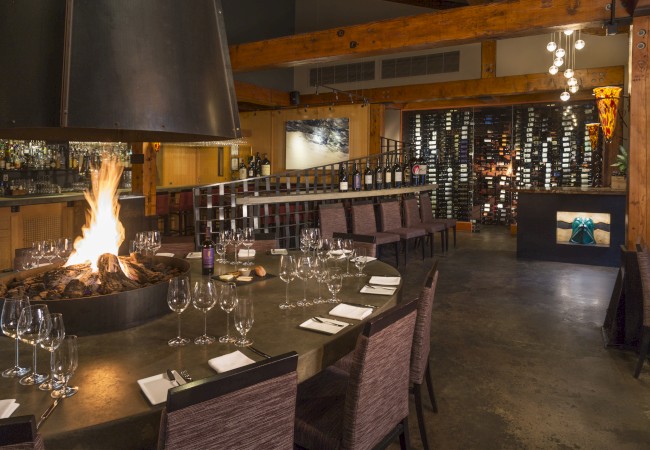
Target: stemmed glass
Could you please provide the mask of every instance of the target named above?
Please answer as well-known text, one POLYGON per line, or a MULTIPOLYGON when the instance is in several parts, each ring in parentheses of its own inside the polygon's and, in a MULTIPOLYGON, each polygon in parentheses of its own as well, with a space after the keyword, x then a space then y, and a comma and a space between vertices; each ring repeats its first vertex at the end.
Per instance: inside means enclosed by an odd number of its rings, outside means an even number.
POLYGON ((57 254, 57 249, 56 242, 52 240, 43 240, 42 247, 43 257, 47 260, 48 264, 52 264, 52 260, 53 261, 57 254))
POLYGON ((33 370, 31 374, 20 379, 20 384, 25 385, 36 385, 46 380, 48 375, 37 373, 37 344, 42 340, 46 318, 49 314, 48 306, 41 304, 25 306, 21 312, 18 322, 17 331, 19 339, 24 342, 33 346, 33 370))
POLYGON ((223 234, 221 234, 217 237, 217 241, 215 243, 215 251, 219 257, 215 262, 218 263, 227 263, 227 261, 225 257, 227 242, 224 242, 223 234))
POLYGON ((19 362, 19 342, 17 330, 18 322, 22 309, 29 305, 28 297, 24 296, 17 298, 5 298, 2 311, 1 319, 1 326, 3 334, 15 339, 15 363, 13 367, 3 371, 2 376, 6 378, 12 378, 25 375, 31 369, 27 367, 20 367, 19 362))
POLYGON ((240 347, 252 345, 252 340, 245 337, 252 327, 254 320, 254 316, 253 299, 247 296, 239 298, 236 306, 235 307, 235 326, 242 338, 235 340, 235 345, 240 347))
POLYGON ((153 230, 147 232, 147 246, 150 251, 152 256, 155 256, 155 253, 161 248, 162 244, 161 239, 161 235, 160 231, 153 230))
POLYGON ((138 252, 142 255, 144 255, 147 248, 147 232, 138 232, 136 235, 136 239, 135 239, 138 252))
POLYGON ((44 255, 43 241, 36 241, 32 243, 32 254, 36 261, 35 267, 39 267, 40 266, 40 262, 44 255))
POLYGON ((79 387, 69 387, 68 383, 78 366, 78 348, 76 335, 67 335, 55 351, 52 366, 52 372, 57 382, 63 383, 60 389, 54 389, 51 394, 51 398, 66 398, 72 396, 78 392, 79 387))
POLYGON ((354 260, 355 267, 357 268, 358 272, 356 275, 358 277, 363 277, 364 275, 363 271, 367 262, 367 258, 366 257, 367 253, 365 248, 359 247, 356 250, 356 257, 354 260))
POLYGON ((332 295, 332 298, 327 302, 332 303, 338 303, 341 301, 337 299, 337 293, 341 290, 342 286, 342 276, 340 272, 337 268, 332 268, 329 272, 326 279, 328 289, 332 295))
POLYGON ((343 277, 353 277, 354 275, 350 273, 349 269, 350 261, 354 256, 354 241, 351 239, 342 239, 342 246, 343 254, 346 260, 346 271, 343 277))
POLYGON ((235 267, 236 269, 239 265, 238 256, 238 250, 243 241, 243 233, 241 229, 237 229, 231 232, 231 237, 235 252, 235 267))
POLYGON ((312 258, 308 256, 303 256, 298 259, 296 273, 299 278, 303 281, 303 290, 304 292, 303 299, 298 301, 297 304, 299 306, 309 306, 313 303, 307 299, 306 291, 307 287, 307 280, 313 276, 312 262, 312 258))
POLYGON ((195 283, 193 294, 193 306, 204 313, 204 332, 202 336, 195 338, 194 343, 198 345, 205 345, 213 343, 215 341, 215 337, 207 335, 207 312, 214 307, 217 299, 216 289, 214 283, 210 280, 200 280, 195 283))
POLYGON ((310 234, 310 229, 304 227, 301 231, 300 240, 300 244, 299 242, 301 252, 303 253, 303 256, 306 256, 309 251, 309 249, 311 241, 310 234))
POLYGON ((54 365, 54 351, 58 348, 65 337, 65 330, 63 318, 63 315, 59 313, 51 313, 46 320, 45 329, 43 333, 43 337, 39 345, 44 349, 50 352, 50 361, 51 375, 49 380, 37 386, 41 390, 48 391, 56 388, 57 384, 54 379, 55 374, 53 369, 54 365))
POLYGON ((287 309, 295 306, 288 301, 288 290, 290 282, 295 278, 296 274, 296 266, 294 257, 290 255, 282 255, 280 261, 280 265, 279 276, 282 281, 286 283, 285 296, 285 301, 278 306, 282 309, 287 309))
POLYGON ((236 338, 229 334, 229 314, 231 313, 238 303, 238 298, 236 284, 232 282, 230 282, 221 286, 221 294, 219 304, 222 310, 226 312, 227 316, 226 325, 226 335, 219 337, 219 342, 224 343, 234 342, 236 338))
MULTIPOLYGON (((242 243, 247 251, 246 255, 250 258, 250 248, 253 246, 255 238, 254 233, 254 228, 250 227, 247 227, 242 230, 242 243)), ((254 264, 253 260, 250 259, 242 263, 242 265, 249 266, 254 264)))
POLYGON ((316 254, 319 247, 321 243, 321 239, 320 228, 311 228, 310 239, 310 247, 314 254, 313 256, 316 257, 316 254))
POLYGON ((181 315, 187 308, 191 302, 190 283, 188 276, 178 276, 170 279, 167 294, 167 302, 170 309, 178 314, 178 333, 177 337, 173 338, 168 341, 168 345, 174 347, 187 345, 190 341, 190 339, 181 337, 181 315))
POLYGON ((321 285, 326 279, 327 272, 327 268, 326 261, 320 258, 315 258, 313 261, 312 269, 315 277, 317 281, 318 289, 318 294, 317 298, 315 298, 313 303, 316 304, 324 303, 326 300, 322 297, 321 292, 321 285))
POLYGON ((57 241, 57 258, 64 258, 68 257, 71 252, 73 241, 69 238, 59 238, 57 241))

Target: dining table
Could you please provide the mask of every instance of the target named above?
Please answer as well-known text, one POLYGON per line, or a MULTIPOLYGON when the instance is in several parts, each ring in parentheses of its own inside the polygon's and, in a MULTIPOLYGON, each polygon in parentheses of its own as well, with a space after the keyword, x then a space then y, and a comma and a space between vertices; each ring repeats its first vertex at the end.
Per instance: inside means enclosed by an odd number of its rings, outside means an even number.
MULTIPOLYGON (((70 385, 79 387, 77 394, 61 401, 39 430, 48 449, 139 449, 156 447, 161 412, 165 403, 151 405, 137 381, 164 373, 169 369, 184 370, 195 380, 217 375, 207 361, 238 350, 255 362, 265 358, 247 347, 237 347, 233 343, 193 344, 193 338, 203 334, 204 314, 190 305, 181 315, 182 335, 192 339, 187 346, 171 347, 166 342, 177 335, 178 315, 172 312, 143 324, 119 331, 78 337, 78 367, 70 380, 70 385)), ((298 353, 297 377, 299 382, 306 380, 352 351, 365 321, 388 309, 400 301, 401 281, 392 294, 362 293, 371 276, 400 277, 399 272, 392 266, 378 260, 368 261, 363 276, 344 277, 342 289, 338 294, 339 301, 373 306, 371 315, 360 321, 329 315, 335 304, 326 303, 282 309, 278 306, 284 301, 286 284, 278 277, 281 256, 259 251, 252 260, 254 266, 262 266, 268 275, 254 278, 249 282, 237 282, 238 298, 252 297, 254 305, 254 323, 248 337, 252 339, 254 349, 273 356, 293 351, 298 353), (313 317, 343 321, 351 324, 332 335, 302 328, 298 326, 313 317)), ((53 402, 49 392, 39 390, 34 386, 23 386, 14 378, 0 378, 0 399, 15 399, 20 406, 11 416, 35 415, 36 421, 53 402)), ((175 255, 182 258, 190 257, 190 284, 205 278, 213 278, 217 284, 221 282, 219 276, 236 270, 233 263, 215 263, 214 276, 202 275, 201 258, 194 255, 175 255)), ((207 333, 218 338, 226 332, 226 314, 217 303, 207 314, 207 333)), ((5 337, 0 340, 0 360, 8 369, 14 362, 15 340, 5 337)), ((289 283, 289 300, 294 303, 303 297, 303 281, 297 278, 289 283)), ((20 361, 22 366, 31 366, 32 347, 20 343, 20 361)), ((38 355, 39 372, 49 369, 49 353, 39 348, 38 355)), ((307 298, 316 298, 319 289, 315 278, 307 281, 307 298)), ((320 287, 322 297, 331 297, 325 284, 320 287)), ((230 333, 237 334, 230 313, 230 333)), ((350 273, 356 273, 356 268, 350 263, 350 273)), ((346 260, 339 263, 346 272, 346 260)), ((302 252, 289 251, 298 258, 302 252)))

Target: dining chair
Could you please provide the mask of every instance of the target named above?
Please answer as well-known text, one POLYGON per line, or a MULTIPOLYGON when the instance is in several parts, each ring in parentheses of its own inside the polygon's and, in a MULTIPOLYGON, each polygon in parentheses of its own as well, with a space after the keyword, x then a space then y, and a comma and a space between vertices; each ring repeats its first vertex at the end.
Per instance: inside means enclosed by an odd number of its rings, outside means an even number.
POLYGON ((337 202, 337 203, 319 204, 319 222, 321 233, 321 237, 326 238, 336 237, 346 239, 353 239, 355 246, 367 248, 367 256, 376 257, 377 249, 376 241, 374 237, 366 234, 357 234, 348 232, 347 220, 343 203, 337 202))
POLYGON ((299 448, 318 449, 366 449, 384 447, 399 435, 401 448, 409 448, 408 427, 408 395, 409 381, 408 368, 416 313, 414 301, 400 304, 369 320, 357 340, 349 373, 332 366, 299 385, 296 409, 295 443, 299 448))
MULTIPOLYGON (((427 232, 421 228, 406 227, 402 225, 402 217, 399 203, 396 199, 382 200, 379 205, 381 224, 381 231, 386 233, 397 234, 403 242, 405 264, 407 263, 408 245, 408 241, 414 241, 417 245, 417 240, 426 236, 427 232)), ((423 260, 425 256, 424 239, 421 240, 422 256, 423 260)))
POLYGON ((194 202, 193 194, 191 190, 185 190, 178 193, 175 197, 174 201, 169 204, 169 215, 178 217, 176 223, 178 228, 176 229, 170 229, 171 232, 178 232, 179 235, 188 235, 194 233, 194 221, 193 216, 194 206, 193 202, 194 202))
POLYGON ((452 218, 434 218, 433 213, 430 196, 427 192, 421 192, 419 195, 421 213, 420 214, 423 223, 440 223, 444 224, 446 228, 445 237, 445 246, 448 251, 449 245, 449 231, 450 227, 453 231, 453 236, 454 248, 456 248, 456 240, 457 220, 452 218))
POLYGON ((293 442, 296 392, 297 386, 297 353, 292 352, 170 389, 165 408, 162 413, 158 445, 158 449, 181 449, 185 450, 263 448, 292 448, 293 442))
POLYGON ((642 335, 639 347, 639 356, 634 373, 634 377, 638 379, 644 363, 647 357, 650 346, 650 256, 648 252, 648 248, 637 244, 637 257, 641 281, 643 307, 642 328, 642 335))
POLYGON ((399 267, 399 257, 401 250, 401 240, 399 235, 391 233, 378 232, 375 213, 375 205, 371 202, 361 202, 352 204, 351 209, 352 232, 355 234, 361 234, 374 237, 376 248, 376 254, 379 255, 379 250, 381 246, 393 244, 395 251, 396 263, 396 267, 399 267))
POLYGON ((414 330, 410 364, 410 381, 414 397, 421 439, 425 450, 429 448, 425 425, 421 387, 426 382, 429 397, 434 413, 438 412, 432 381, 430 363, 430 336, 432 317, 432 309, 438 277, 438 261, 436 260, 433 264, 422 287, 417 304, 417 316, 414 330))
POLYGON ((259 232, 255 232, 254 236, 255 239, 251 248, 257 251, 261 252, 268 251, 279 248, 279 241, 274 233, 270 232, 269 233, 259 232))
POLYGON ((45 448, 41 435, 37 432, 35 419, 33 415, 27 415, 23 416, 19 416, 2 419, 0 419, 0 450, 44 450, 45 448))
POLYGON ((163 225, 161 231, 158 224, 158 230, 160 230, 162 234, 167 235, 170 233, 169 225, 170 215, 170 193, 156 193, 156 215, 158 222, 162 221, 163 225))
POLYGON ((433 257, 434 255, 435 233, 440 232, 441 236, 441 251, 445 252, 445 239, 447 227, 444 223, 434 222, 424 223, 420 217, 420 209, 417 203, 417 199, 413 197, 408 198, 404 198, 403 203, 405 228, 420 228, 425 230, 429 239, 431 256, 433 257))

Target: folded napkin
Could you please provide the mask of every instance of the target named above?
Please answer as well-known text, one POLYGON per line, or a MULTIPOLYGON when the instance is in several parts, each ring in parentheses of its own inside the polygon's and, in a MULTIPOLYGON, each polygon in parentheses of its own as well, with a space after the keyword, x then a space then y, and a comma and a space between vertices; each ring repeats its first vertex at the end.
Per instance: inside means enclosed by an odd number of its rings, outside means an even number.
POLYGON ((156 405, 167 401, 167 397, 168 389, 178 386, 176 383, 168 379, 166 374, 159 374, 147 378, 141 379, 137 381, 141 389, 151 404, 156 405))
POLYGON ((270 251, 272 255, 288 255, 288 253, 287 249, 280 248, 282 249, 271 249, 271 251, 270 251))
POLYGON ((373 286, 365 285, 359 292, 366 294, 385 295, 393 295, 397 288, 388 286, 373 286))
POLYGON ((299 325, 299 327, 328 334, 335 334, 342 330, 349 325, 349 323, 340 321, 334 319, 328 318, 322 318, 324 323, 321 323, 311 318, 299 325), (342 326, 334 325, 336 323, 342 326))
POLYGON ((245 257, 251 258, 255 256, 255 249, 240 249, 238 253, 238 257, 247 258, 245 257))
POLYGON ((373 312, 372 308, 354 306, 343 303, 340 303, 327 313, 330 315, 351 319, 358 320, 362 320, 373 312))
POLYGON ((0 419, 4 419, 10 417, 13 413, 19 406, 15 399, 7 399, 3 400, 0 400, 0 419))
POLYGON ((255 361, 249 358, 240 351, 236 351, 231 353, 210 359, 208 363, 212 369, 219 373, 231 370, 250 364, 254 363, 255 361))
POLYGON ((399 286, 401 278, 399 277, 374 276, 372 276, 368 282, 368 283, 372 285, 393 286, 399 286))
POLYGON ((202 253, 200 252, 191 252, 187 254, 186 258, 189 259, 201 259, 202 257, 202 253))
POLYGON ((358 261, 356 260, 364 261, 367 263, 373 261, 375 261, 377 258, 369 256, 360 256, 352 259, 353 262, 358 261))
POLYGON ((157 256, 174 257, 174 253, 156 253, 156 257, 157 256))

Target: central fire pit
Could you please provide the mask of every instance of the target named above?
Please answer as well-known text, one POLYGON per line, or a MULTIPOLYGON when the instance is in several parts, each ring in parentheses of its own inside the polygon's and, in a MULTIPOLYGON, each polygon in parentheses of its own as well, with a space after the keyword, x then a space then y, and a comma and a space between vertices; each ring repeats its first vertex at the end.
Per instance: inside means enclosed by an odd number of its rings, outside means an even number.
MULTIPOLYGON (((37 296, 30 296, 30 300, 34 303, 47 303, 50 313, 63 313, 66 332, 70 334, 85 335, 95 334, 126 329, 149 321, 171 312, 166 301, 168 282, 164 280, 147 286, 121 292, 83 297, 52 299, 41 299, 37 296)), ((8 286, 19 284, 24 280, 31 279, 41 274, 47 276, 48 272, 53 272, 57 269, 50 266, 34 269, 0 277, 0 282, 8 286)), ((161 256, 155 256, 151 262, 153 267, 160 264, 167 266, 172 273, 187 274, 190 268, 189 262, 181 259, 161 256)))

